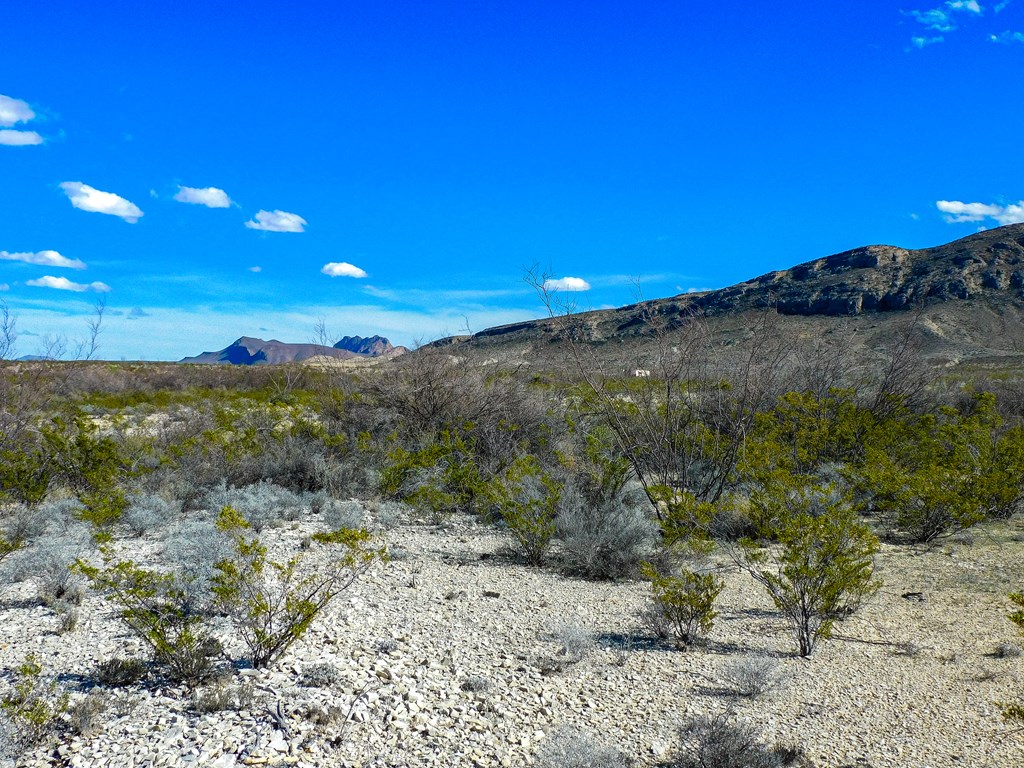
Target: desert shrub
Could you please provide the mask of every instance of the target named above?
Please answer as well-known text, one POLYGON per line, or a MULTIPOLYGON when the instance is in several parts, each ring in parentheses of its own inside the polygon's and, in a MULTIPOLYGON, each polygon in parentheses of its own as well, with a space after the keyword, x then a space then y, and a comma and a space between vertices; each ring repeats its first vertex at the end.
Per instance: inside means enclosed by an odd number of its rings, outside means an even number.
POLYGON ((68 706, 68 695, 55 680, 43 674, 43 669, 34 655, 30 653, 16 669, 13 690, 0 699, 0 709, 10 724, 16 749, 22 749, 41 743, 57 725, 68 706))
POLYGON ((555 535, 560 544, 559 558, 565 570, 572 574, 597 579, 613 579, 633 576, 638 572, 640 563, 649 558, 658 540, 658 530, 651 514, 646 497, 639 498, 620 489, 607 498, 589 499, 573 486, 568 484, 561 495, 555 522, 555 535))
POLYGON ((486 692, 490 689, 492 684, 489 678, 479 675, 470 675, 462 682, 461 689, 464 691, 478 693, 486 692))
POLYGON ((999 658, 1018 658, 1024 654, 1024 650, 1022 650, 1020 646, 1012 643, 1001 643, 996 648, 993 655, 999 658))
POLYGON ((407 518, 409 510, 407 506, 399 502, 387 501, 383 501, 378 503, 373 511, 373 519, 377 527, 384 530, 389 530, 394 528, 401 524, 403 520, 407 518))
POLYGON ((184 607, 192 613, 207 613, 211 607, 212 595, 210 589, 216 563, 230 556, 231 551, 231 540, 211 521, 191 520, 184 522, 170 532, 163 547, 162 560, 179 576, 177 586, 180 591, 184 607))
POLYGON ((323 520, 328 527, 333 530, 346 529, 356 530, 364 528, 365 510, 358 501, 351 500, 349 501, 331 501, 323 508, 323 520))
POLYGON ((92 691, 82 698, 70 704, 67 709, 68 722, 72 732, 84 736, 91 736, 100 728, 103 716, 108 710, 111 698, 109 692, 103 691, 92 691))
POLYGON ((679 752, 669 764, 670 768, 779 768, 785 764, 779 750, 773 750, 761 742, 757 735, 749 726, 731 721, 729 712, 713 716, 704 715, 691 717, 678 730, 679 752))
POLYGON ((433 523, 441 523, 456 512, 477 512, 487 500, 487 485, 476 462, 474 437, 471 428, 443 430, 436 439, 413 451, 399 445, 387 453, 387 461, 380 475, 380 491, 386 497, 404 502, 420 512, 429 516, 433 523))
POLYGON ((37 588, 40 600, 49 605, 62 601, 76 604, 80 603, 84 592, 81 578, 70 569, 87 547, 87 542, 75 535, 64 538, 52 535, 48 535, 38 539, 32 547, 23 549, 12 564, 13 578, 17 581, 32 581, 37 588))
POLYGON ((584 731, 568 726, 562 726, 543 741, 534 756, 534 764, 540 768, 628 768, 632 762, 615 748, 606 746, 584 731))
POLYGON ((340 674, 336 665, 326 662, 303 666, 299 680, 299 684, 304 687, 319 688, 328 688, 340 679, 340 674))
POLYGON ((4 542, 15 546, 7 552, 30 542, 44 533, 47 527, 47 518, 37 505, 16 504, 7 511, 0 524, 0 560, 4 555, 4 542))
POLYGON ((651 583, 652 599, 642 617, 657 636, 672 640, 680 647, 687 647, 709 633, 718 614, 713 604, 724 587, 724 581, 710 573, 700 573, 684 568, 679 569, 677 573, 666 575, 659 573, 651 564, 643 564, 643 574, 651 583))
POLYGON ((73 603, 62 600, 57 600, 51 606, 56 614, 58 621, 58 634, 65 634, 73 631, 77 628, 80 618, 78 610, 73 603))
POLYGON ((114 657, 97 664, 94 671, 94 678, 99 685, 110 688, 124 687, 135 684, 143 680, 148 673, 148 666, 141 659, 114 657))
POLYGON ((303 501, 302 497, 287 489, 267 481, 261 481, 242 487, 230 487, 223 483, 217 488, 207 494, 205 503, 208 509, 215 510, 231 507, 241 514, 252 529, 259 532, 281 520, 295 520, 303 508, 303 501))
POLYGON ((596 646, 596 642, 593 632, 576 624, 557 624, 551 631, 549 637, 560 648, 559 653, 573 663, 577 663, 586 657, 596 646))
POLYGON ((218 678, 209 685, 193 691, 189 704, 192 711, 199 713, 213 713, 232 710, 237 711, 251 709, 255 696, 255 688, 249 683, 233 683, 230 678, 218 678))
POLYGON ((301 554, 283 563, 267 559, 267 547, 257 537, 249 538, 249 523, 232 507, 224 507, 216 523, 233 541, 233 554, 217 563, 212 588, 218 603, 231 617, 239 634, 249 650, 253 666, 260 669, 277 660, 305 631, 334 598, 346 589, 377 560, 384 557, 383 551, 369 548, 370 536, 366 531, 343 530, 315 538, 323 543, 340 547, 342 551, 334 556, 332 562, 315 569, 304 568, 301 554))
POLYGON ((753 698, 764 694, 778 687, 781 681, 778 664, 774 659, 764 656, 747 656, 728 665, 724 668, 722 675, 725 682, 735 695, 747 698, 753 698))
POLYGON ((136 536, 141 536, 150 530, 167 524, 178 511, 177 505, 170 503, 160 495, 148 493, 132 497, 127 508, 121 518, 121 522, 136 536))
POLYGON ((211 636, 202 617, 190 611, 179 576, 147 570, 130 561, 115 559, 110 549, 105 547, 101 550, 103 557, 103 567, 94 566, 80 560, 74 567, 87 578, 91 586, 119 609, 119 617, 128 628, 151 648, 155 661, 163 667, 172 680, 189 683, 208 678, 214 671, 214 659, 223 653, 219 643, 211 636))
MULTIPOLYGON (((1019 627, 1024 631, 1024 593, 1014 593, 1008 596, 1017 609, 1008 616, 1009 620, 1019 627)), ((1020 722, 1024 721, 1024 703, 1016 702, 1018 703, 1004 703, 1000 704, 1003 716, 1006 720, 1020 722)))
POLYGON ((489 483, 487 493, 489 500, 511 533, 517 550, 532 566, 541 564, 553 540, 556 530, 555 519, 563 485, 542 469, 537 458, 533 456, 523 456, 516 460, 503 472, 489 483))
POLYGON ((740 541, 740 563, 754 579, 765 587, 774 603, 790 623, 801 656, 809 656, 819 639, 830 637, 834 622, 856 609, 862 600, 880 589, 881 583, 873 578, 873 556, 878 550, 878 540, 847 506, 836 506, 817 516, 806 511, 789 512, 773 526, 778 546, 762 547, 749 540, 740 541))

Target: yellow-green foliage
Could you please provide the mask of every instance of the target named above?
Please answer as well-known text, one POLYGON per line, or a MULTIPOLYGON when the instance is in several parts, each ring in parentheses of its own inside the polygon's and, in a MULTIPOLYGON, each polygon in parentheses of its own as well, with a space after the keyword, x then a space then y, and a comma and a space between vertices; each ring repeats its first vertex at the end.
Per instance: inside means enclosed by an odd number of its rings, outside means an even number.
POLYGON ((465 425, 462 429, 441 431, 439 439, 417 450, 411 451, 399 446, 388 452, 386 465, 381 474, 379 487, 383 495, 401 499, 417 509, 430 515, 436 523, 459 511, 479 511, 480 503, 486 491, 486 485, 476 459, 471 425, 465 425))
POLYGON ((685 569, 674 575, 661 575, 649 563, 642 566, 643 575, 650 580, 655 610, 664 627, 680 647, 689 646, 699 637, 708 634, 713 627, 714 620, 719 614, 714 609, 714 603, 724 587, 724 581, 710 573, 702 574, 685 569))
POLYGON ((982 394, 976 398, 970 411, 964 414, 950 407, 941 408, 937 413, 886 421, 883 428, 875 429, 864 448, 864 459, 852 474, 855 484, 877 512, 913 541, 927 542, 948 533, 966 528, 984 519, 986 515, 1015 505, 1021 494, 1021 472, 1024 467, 1024 449, 1019 431, 1013 429, 1000 437, 1001 421, 996 411, 994 395, 982 394))
POLYGON ((176 576, 144 569, 132 561, 116 559, 109 547, 102 547, 103 568, 79 560, 72 569, 86 576, 92 588, 100 592, 119 609, 119 617, 127 627, 150 647, 157 662, 164 666, 172 679, 185 682, 200 680, 212 673, 211 657, 220 652, 219 645, 211 637, 202 618, 189 610, 186 592, 176 576))
POLYGON ((823 493, 824 506, 813 514, 798 508, 779 514, 772 531, 778 544, 764 547, 749 539, 741 542, 742 563, 748 572, 765 587, 776 606, 789 621, 801 656, 809 656, 818 640, 830 637, 834 621, 857 607, 862 600, 880 589, 881 583, 873 578, 873 557, 879 546, 878 540, 866 525, 858 521, 854 512, 840 500, 832 500, 823 493))
POLYGON ((69 700, 67 693, 60 689, 56 681, 46 681, 42 675, 43 670, 34 654, 29 654, 17 668, 13 691, 0 700, 0 708, 14 725, 17 739, 27 746, 38 744, 67 709, 69 700))
POLYGON ((295 641, 299 639, 334 598, 352 584, 360 574, 386 555, 383 550, 371 548, 371 534, 362 530, 341 530, 319 537, 318 541, 342 548, 331 561, 309 569, 303 568, 303 554, 297 555, 284 562, 269 559, 267 547, 256 537, 248 536, 250 526, 240 514, 230 507, 225 507, 218 516, 217 527, 233 539, 233 556, 217 563, 212 590, 218 602, 231 616, 238 632, 250 651, 252 664, 259 669, 279 659, 295 641))
POLYGON ((538 565, 542 562, 555 534, 555 523, 562 487, 551 475, 543 471, 539 461, 535 456, 527 455, 517 459, 499 475, 492 480, 487 489, 488 498, 506 524, 516 543, 518 549, 530 564, 538 565))
MULTIPOLYGON (((1017 606, 1016 610, 1008 616, 1009 620, 1018 626, 1024 633, 1024 593, 1014 593, 1008 596, 1012 602, 1017 606)), ((1000 705, 1004 718, 1011 721, 1024 722, 1024 704, 1018 703, 1000 705)))

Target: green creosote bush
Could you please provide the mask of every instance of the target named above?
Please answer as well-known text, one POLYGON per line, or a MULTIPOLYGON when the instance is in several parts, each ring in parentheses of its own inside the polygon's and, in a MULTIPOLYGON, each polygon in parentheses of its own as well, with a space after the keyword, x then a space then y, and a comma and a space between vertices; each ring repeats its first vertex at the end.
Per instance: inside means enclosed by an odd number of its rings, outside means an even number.
POLYGON ((800 656, 809 656, 819 639, 829 639, 835 621, 855 610, 863 599, 875 593, 882 584, 873 578, 873 557, 879 546, 878 540, 847 506, 837 505, 817 515, 805 511, 791 512, 773 526, 777 544, 764 547, 748 539, 740 542, 739 563, 757 582, 764 586, 775 605, 789 621, 800 656))
POLYGON ((475 446, 471 424, 461 429, 442 430, 438 438, 420 449, 411 451, 399 446, 388 452, 386 465, 380 475, 380 492, 386 497, 402 501, 429 517, 432 523, 440 524, 457 512, 476 512, 487 499, 487 485, 476 461, 475 446))
POLYGON ((114 657, 97 664, 94 673, 95 680, 100 685, 112 688, 128 686, 142 681, 148 673, 148 668, 146 663, 139 659, 114 657))
POLYGON ((25 748, 40 744, 56 726, 60 717, 67 711, 69 696, 55 680, 45 678, 42 667, 34 654, 29 654, 17 668, 13 691, 0 699, 0 710, 10 722, 17 747, 25 748))
POLYGON ((214 672, 214 659, 222 654, 221 646, 210 634, 203 617, 191 611, 179 578, 174 575, 147 570, 130 561, 116 560, 108 547, 102 547, 103 567, 94 566, 80 560, 72 567, 88 579, 91 587, 99 592, 119 609, 119 617, 128 628, 151 648, 156 662, 164 668, 171 679, 178 682, 190 683, 207 678, 214 672))
POLYGON ((642 567, 643 576, 651 581, 652 601, 645 618, 659 636, 673 640, 678 647, 688 647, 710 632, 719 613, 714 609, 714 603, 724 587, 724 581, 710 573, 699 573, 686 569, 680 569, 676 575, 661 575, 652 565, 645 563, 642 567))
POLYGON ((230 507, 225 507, 218 517, 217 526, 232 539, 233 555, 216 564, 212 590, 218 603, 231 617, 240 636, 249 650, 254 668, 262 668, 279 659, 295 641, 299 639, 334 598, 354 583, 357 578, 377 561, 384 559, 384 551, 370 548, 370 534, 364 530, 343 530, 316 534, 313 538, 320 543, 340 546, 343 550, 333 561, 314 570, 303 568, 303 558, 300 554, 282 563, 268 559, 268 548, 256 537, 248 537, 250 526, 240 514, 230 507))
POLYGON ((537 457, 527 455, 517 459, 502 473, 489 483, 487 493, 492 505, 505 523, 515 542, 517 551, 532 565, 538 565, 542 563, 556 533, 556 518, 563 485, 543 470, 537 457))

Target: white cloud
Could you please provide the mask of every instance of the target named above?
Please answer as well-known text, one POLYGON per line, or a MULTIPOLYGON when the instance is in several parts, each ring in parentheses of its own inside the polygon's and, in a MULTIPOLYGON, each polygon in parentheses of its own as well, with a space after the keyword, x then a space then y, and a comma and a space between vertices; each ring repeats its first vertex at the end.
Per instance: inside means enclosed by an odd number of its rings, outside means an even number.
POLYGON ((179 186, 179 191, 175 194, 173 199, 179 202, 202 205, 212 208, 228 208, 233 203, 224 190, 215 187, 195 188, 179 186))
POLYGON ((304 227, 308 222, 296 214, 278 210, 270 211, 260 210, 253 219, 244 223, 247 228, 264 231, 279 232, 294 232, 299 233, 304 232, 304 227))
POLYGON ((568 276, 562 278, 545 280, 543 284, 544 289, 550 291, 586 291, 591 289, 591 285, 581 278, 568 276))
POLYGON ((46 250, 33 253, 10 253, 6 251, 0 251, 0 260, 17 261, 35 265, 48 266, 73 269, 86 269, 86 264, 80 260, 67 258, 54 250, 46 250))
POLYGON ((84 211, 113 215, 121 218, 128 223, 136 223, 144 214, 135 204, 113 193, 101 191, 80 182, 62 182, 60 186, 68 197, 74 207, 84 211))
POLYGON ((8 283, 3 283, 1 284, 0 285, 0 292, 4 291, 8 291, 10 287, 8 283))
POLYGON ((1012 43, 1016 42, 1020 43, 1024 43, 1024 32, 1005 31, 998 35, 993 34, 988 37, 992 42, 1005 43, 1012 43))
POLYGON ((995 13, 999 13, 1007 7, 1013 0, 1003 0, 997 4, 994 9, 995 13))
POLYGON ((945 5, 952 10, 959 10, 968 11, 977 14, 982 14, 982 9, 977 1, 978 0, 949 0, 945 5))
MULTIPOLYGON (((951 32, 957 29, 955 15, 964 13, 978 15, 983 14, 983 9, 977 0, 948 0, 942 5, 933 9, 903 11, 902 13, 913 18, 927 30, 932 32, 945 33, 951 32)), ((911 37, 911 43, 914 48, 920 49, 932 44, 944 42, 943 35, 930 35, 922 34, 911 37)))
POLYGON ((364 278, 368 276, 364 270, 356 266, 346 262, 331 262, 324 265, 320 272, 331 277, 336 277, 340 276, 358 278, 364 278))
POLYGON ((104 283, 98 281, 87 284, 75 283, 63 277, 46 276, 39 278, 26 281, 26 285, 36 287, 43 287, 75 292, 84 292, 89 291, 101 293, 109 292, 112 289, 104 283))
POLYGON ((1000 225, 1005 225, 1017 223, 1024 223, 1024 200, 1014 204, 1002 205, 940 200, 936 202, 936 207, 945 215, 944 219, 949 223, 979 222, 988 219, 993 219, 1000 225))
POLYGON ((42 144, 44 140, 41 135, 34 131, 25 131, 4 129, 0 131, 0 145, 9 146, 32 146, 42 144))
POLYGON ((253 266, 248 268, 248 271, 255 273, 259 273, 263 270, 261 266, 253 266))
POLYGON ((25 101, 17 99, 0 94, 0 126, 10 127, 20 122, 27 122, 33 120, 36 116, 34 112, 25 101))
POLYGON ((923 48, 928 45, 944 42, 943 36, 939 35, 940 36, 928 37, 916 36, 911 38, 911 42, 913 46, 919 49, 923 48))
POLYGON ((951 17, 950 13, 940 8, 923 11, 919 11, 913 10, 906 13, 930 30, 934 30, 940 32, 948 32, 954 30, 956 26, 951 17))

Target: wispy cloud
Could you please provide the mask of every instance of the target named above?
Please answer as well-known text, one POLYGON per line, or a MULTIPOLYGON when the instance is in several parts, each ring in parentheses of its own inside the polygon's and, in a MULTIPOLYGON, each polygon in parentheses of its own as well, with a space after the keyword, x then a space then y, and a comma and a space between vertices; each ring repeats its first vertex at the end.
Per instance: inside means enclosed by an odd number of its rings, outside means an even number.
POLYGON ((10 287, 9 284, 5 283, 0 283, 0 292, 7 291, 9 291, 10 287))
POLYGON ((229 208, 233 203, 225 191, 216 187, 198 188, 179 186, 179 191, 174 195, 173 199, 178 202, 201 205, 211 208, 229 208))
POLYGON ((26 131, 6 129, 0 130, 0 145, 9 146, 32 146, 42 144, 44 141, 41 135, 34 131, 26 131))
POLYGON ((140 307, 133 307, 127 314, 127 320, 133 320, 141 318, 149 317, 152 315, 140 307))
POLYGON ((324 274, 333 277, 337 277, 342 276, 356 278, 366 278, 368 275, 364 270, 356 266, 346 262, 331 262, 324 265, 320 271, 324 274))
POLYGON ((257 265, 248 268, 248 271, 255 273, 259 273, 262 272, 262 267, 257 265))
POLYGON ((567 276, 562 278, 544 280, 543 289, 550 291, 586 291, 591 289, 591 285, 583 278, 567 276))
POLYGON ((911 45, 915 48, 920 49, 929 45, 944 42, 943 34, 926 34, 930 33, 948 33, 958 29, 957 16, 965 14, 972 16, 981 16, 984 10, 976 0, 948 0, 940 6, 931 9, 902 11, 903 14, 912 18, 925 28, 927 33, 911 36, 911 45))
POLYGON ((1011 4, 1012 0, 1003 0, 997 4, 994 8, 994 13, 999 13, 1011 4))
POLYGON ((11 128, 19 123, 25 123, 34 120, 37 115, 25 101, 0 94, 0 129, 0 146, 32 146, 44 143, 43 137, 35 131, 21 130, 11 130, 11 128))
POLYGON ((15 261, 23 262, 28 264, 73 269, 85 269, 87 264, 77 259, 68 259, 55 250, 45 250, 33 253, 12 253, 5 251, 0 251, 0 260, 15 261))
POLYGON ((278 210, 271 211, 259 210, 253 220, 245 222, 245 226, 250 229, 274 232, 290 232, 299 233, 304 232, 304 228, 307 224, 306 220, 296 214, 278 210))
POLYGON ((26 285, 36 287, 42 287, 75 292, 92 292, 105 293, 111 290, 110 286, 98 281, 86 284, 72 282, 65 277, 43 276, 43 277, 26 281, 26 285))
POLYGON ((32 120, 37 116, 25 101, 17 99, 0 94, 0 126, 5 127, 13 126, 21 122, 28 122, 32 120))
POLYGON ((1000 43, 1024 43, 1024 33, 1013 31, 1005 31, 998 35, 993 34, 989 36, 990 41, 1000 43))
POLYGON ((936 206, 944 215, 944 219, 949 223, 981 222, 987 219, 992 219, 1000 225, 1005 225, 1024 222, 1024 200, 1014 204, 1001 205, 997 204, 987 204, 975 202, 966 203, 959 201, 951 201, 941 200, 936 202, 936 206))
POLYGON ((65 193, 74 207, 84 211, 100 213, 116 216, 129 223, 136 223, 144 214, 136 205, 114 193, 100 191, 90 186, 77 181, 61 182, 60 187, 65 193))

